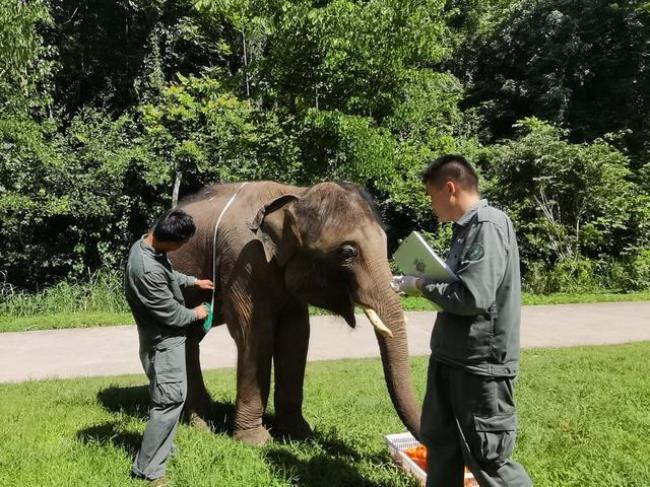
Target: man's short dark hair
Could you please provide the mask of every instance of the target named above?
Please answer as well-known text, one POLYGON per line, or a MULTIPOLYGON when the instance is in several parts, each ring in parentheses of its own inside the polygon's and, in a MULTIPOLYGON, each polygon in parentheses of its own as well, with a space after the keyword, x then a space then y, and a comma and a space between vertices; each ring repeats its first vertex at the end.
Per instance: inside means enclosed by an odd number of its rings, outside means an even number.
POLYGON ((179 243, 188 239, 194 235, 196 228, 192 217, 181 209, 173 209, 166 214, 157 221, 153 230, 153 234, 156 240, 164 242, 174 242, 179 243))
POLYGON ((440 157, 431 162, 422 174, 422 182, 430 184, 438 187, 448 181, 453 181, 457 183, 464 189, 472 189, 478 192, 478 176, 476 172, 469 162, 463 156, 456 154, 448 154, 440 157))

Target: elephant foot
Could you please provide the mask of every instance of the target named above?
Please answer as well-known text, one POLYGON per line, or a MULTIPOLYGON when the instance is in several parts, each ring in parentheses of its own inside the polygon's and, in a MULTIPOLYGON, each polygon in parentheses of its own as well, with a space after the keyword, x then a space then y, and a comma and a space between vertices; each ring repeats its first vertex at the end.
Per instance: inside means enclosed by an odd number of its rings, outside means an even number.
POLYGON ((209 424, 202 416, 195 412, 191 412, 188 416, 188 422, 192 427, 196 428, 201 431, 208 432, 213 431, 209 424))
POLYGON ((272 438, 268 431, 264 426, 260 425, 260 426, 254 428, 248 429, 236 429, 233 434, 234 438, 246 444, 253 446, 261 446, 269 442, 272 438))
POLYGON ((185 419, 190 425, 206 431, 210 430, 210 423, 212 419, 213 411, 213 405, 211 399, 207 392, 203 394, 195 394, 189 395, 185 405, 185 419))
POLYGON ((284 418, 277 418, 275 424, 273 431, 275 436, 291 440, 302 441, 309 439, 313 436, 313 430, 307 421, 301 416, 294 416, 296 417, 284 418))
POLYGON ((203 389, 195 390, 193 389, 188 392, 188 396, 185 405, 185 409, 198 414, 204 417, 209 417, 213 409, 213 401, 209 394, 203 389))

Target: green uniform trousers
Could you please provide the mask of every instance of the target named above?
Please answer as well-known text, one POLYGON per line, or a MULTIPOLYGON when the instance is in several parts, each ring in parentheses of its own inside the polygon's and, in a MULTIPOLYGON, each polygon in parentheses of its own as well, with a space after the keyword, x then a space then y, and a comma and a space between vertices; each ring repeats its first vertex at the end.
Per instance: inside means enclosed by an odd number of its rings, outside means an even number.
POLYGON ((152 350, 141 352, 140 357, 144 370, 150 381, 149 389, 151 402, 150 407, 150 417, 145 429, 140 450, 136 456, 132 469, 134 475, 151 480, 165 475, 165 463, 172 451, 174 439, 187 394, 187 381, 185 355, 185 341, 181 343, 175 343, 169 348, 162 344, 156 345, 152 350))
POLYGON ((513 397, 513 379, 482 376, 470 373, 459 367, 454 367, 441 362, 432 357, 429 363, 427 388, 422 411, 421 434, 423 444, 428 447, 428 462, 427 487, 463 487, 464 465, 469 467, 481 487, 515 487, 532 486, 532 481, 522 466, 511 459, 515 443, 516 429, 516 415, 513 397))

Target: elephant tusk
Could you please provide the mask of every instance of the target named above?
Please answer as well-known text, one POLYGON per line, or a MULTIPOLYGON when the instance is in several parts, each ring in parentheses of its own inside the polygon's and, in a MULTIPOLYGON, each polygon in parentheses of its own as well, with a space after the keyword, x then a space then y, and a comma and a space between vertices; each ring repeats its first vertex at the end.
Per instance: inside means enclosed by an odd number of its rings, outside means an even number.
POLYGON ((379 333, 385 337, 393 338, 393 335, 390 329, 388 329, 374 309, 367 307, 362 307, 365 314, 373 326, 379 333))

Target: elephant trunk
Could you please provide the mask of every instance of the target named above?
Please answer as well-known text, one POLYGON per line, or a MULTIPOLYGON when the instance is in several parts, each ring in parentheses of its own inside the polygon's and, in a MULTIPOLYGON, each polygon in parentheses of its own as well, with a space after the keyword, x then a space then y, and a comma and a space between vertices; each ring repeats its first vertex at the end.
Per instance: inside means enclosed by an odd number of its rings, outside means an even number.
MULTIPOLYGON (((398 296, 386 285, 386 292, 382 292, 382 299, 373 301, 378 304, 374 308, 377 312, 378 317, 390 333, 375 325, 375 331, 379 345, 387 387, 396 412, 405 426, 416 438, 420 438, 420 427, 421 409, 416 398, 412 382, 406 329, 404 317, 398 296)), ((372 320, 371 313, 368 317, 372 320)))

